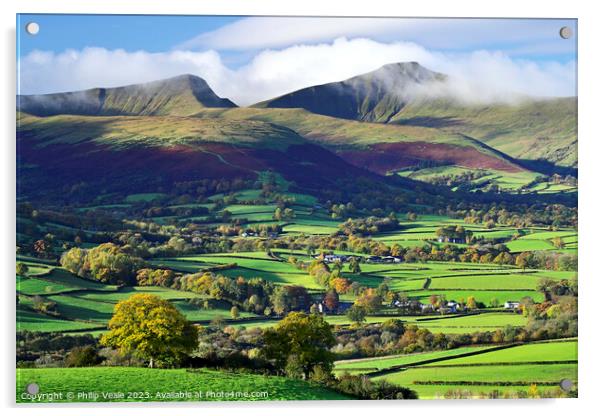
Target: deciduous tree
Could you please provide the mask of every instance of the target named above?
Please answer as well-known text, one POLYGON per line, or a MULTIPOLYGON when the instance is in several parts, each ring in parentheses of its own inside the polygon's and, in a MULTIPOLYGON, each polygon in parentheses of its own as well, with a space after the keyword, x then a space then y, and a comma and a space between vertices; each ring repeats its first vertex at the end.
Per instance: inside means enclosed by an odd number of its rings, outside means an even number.
POLYGON ((117 348, 123 353, 131 353, 149 362, 150 368, 156 364, 160 366, 174 366, 193 349, 197 346, 198 331, 171 303, 154 295, 142 294, 136 294, 118 303, 115 307, 114 314, 108 324, 109 332, 101 338, 101 344, 117 348))
POLYGON ((292 312, 274 327, 265 331, 264 336, 265 345, 261 353, 268 359, 273 360, 277 367, 282 370, 286 369, 292 371, 293 367, 302 369, 304 378, 308 378, 315 366, 319 365, 329 373, 332 369, 334 356, 329 350, 335 343, 335 339, 330 326, 321 315, 308 315, 302 312, 292 312))

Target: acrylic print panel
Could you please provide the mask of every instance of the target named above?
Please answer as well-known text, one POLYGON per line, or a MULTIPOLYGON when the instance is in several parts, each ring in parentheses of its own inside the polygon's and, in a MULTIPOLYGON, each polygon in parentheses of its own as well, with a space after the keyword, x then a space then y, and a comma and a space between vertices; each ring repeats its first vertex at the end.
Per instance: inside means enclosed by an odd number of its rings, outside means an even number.
POLYGON ((16 352, 16 401, 22 403, 140 401, 428 399, 577 397, 577 232, 576 19, 455 19, 64 15, 18 15, 16 352))

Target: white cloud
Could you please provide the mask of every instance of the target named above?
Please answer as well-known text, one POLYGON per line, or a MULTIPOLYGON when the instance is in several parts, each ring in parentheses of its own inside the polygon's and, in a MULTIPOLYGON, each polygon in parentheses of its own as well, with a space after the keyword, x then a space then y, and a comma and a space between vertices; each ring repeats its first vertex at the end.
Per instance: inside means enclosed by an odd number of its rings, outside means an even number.
POLYGON ((190 72, 205 79, 218 95, 229 98, 241 105, 247 105, 308 86, 341 80, 376 69, 385 64, 394 62, 415 61, 430 69, 450 75, 452 82, 440 94, 452 95, 466 101, 485 101, 508 99, 509 92, 540 96, 562 96, 575 95, 575 80, 574 63, 539 63, 534 61, 513 59, 502 52, 479 51, 453 54, 431 51, 415 43, 405 42, 384 43, 362 38, 350 39, 340 38, 332 42, 309 45, 297 45, 278 50, 266 49, 257 53, 249 63, 235 70, 226 67, 216 51, 197 52, 176 50, 162 53, 136 52, 98 48, 87 48, 80 51, 69 50, 59 54, 35 51, 20 59, 19 91, 25 94, 75 90, 102 86, 107 87, 150 81, 190 72))
POLYGON ((248 17, 223 26, 213 31, 202 33, 176 46, 177 49, 223 49, 242 50, 292 46, 298 44, 331 41, 338 37, 364 37, 385 42, 400 40, 415 42, 429 48, 457 50, 464 48, 481 48, 493 46, 497 48, 519 48, 546 43, 556 45, 551 50, 547 47, 540 49, 536 48, 536 53, 553 54, 566 51, 575 52, 575 42, 562 40, 559 35, 560 26, 570 26, 576 34, 576 20, 540 19, 490 19, 374 18, 292 17, 248 17))
POLYGON ((70 91, 98 87, 111 87, 151 81, 187 73, 200 75, 213 85, 223 83, 222 77, 227 76, 228 70, 221 64, 220 55, 213 51, 200 52, 176 51, 161 53, 151 53, 144 51, 129 52, 120 49, 112 50, 101 48, 86 48, 80 51, 70 50, 56 54, 52 52, 34 51, 27 55, 19 61, 19 81, 18 90, 22 93, 41 93, 61 91, 70 91))

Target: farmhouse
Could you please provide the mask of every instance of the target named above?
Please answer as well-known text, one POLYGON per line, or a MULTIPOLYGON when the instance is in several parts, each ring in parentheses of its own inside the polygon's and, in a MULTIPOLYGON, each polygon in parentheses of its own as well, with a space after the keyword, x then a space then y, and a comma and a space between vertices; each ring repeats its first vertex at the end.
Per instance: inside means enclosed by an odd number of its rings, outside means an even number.
POLYGON ((353 304, 353 302, 340 302, 337 307, 336 310, 329 310, 322 300, 321 301, 314 303, 317 307, 320 314, 342 314, 346 312, 353 304))
POLYGON ((383 258, 379 256, 369 256, 366 261, 369 263, 383 263, 383 258))
POLYGON ((518 309, 520 305, 520 302, 514 301, 506 301, 504 305, 504 308, 507 309, 518 309))
POLYGON ((401 258, 400 257, 392 256, 386 256, 382 258, 382 262, 385 263, 399 263, 401 262, 401 258))
POLYGON ((466 240, 461 238, 457 238, 441 236, 436 240, 440 243, 453 243, 458 244, 466 242, 464 241, 466 240))
POLYGON ((451 313, 455 313, 459 311, 460 306, 457 302, 453 301, 449 301, 446 306, 451 313))
POLYGON ((321 259, 326 263, 332 263, 339 262, 343 263, 347 261, 348 261, 348 256, 332 254, 327 254, 329 255, 318 255, 313 257, 317 259, 323 258, 321 259))
POLYGON ((403 300, 396 300, 391 303, 391 306, 404 309, 421 310, 423 305, 421 302, 415 299, 405 299, 403 300))
POLYGON ((422 312, 425 313, 432 312, 436 309, 435 308, 433 305, 429 304, 421 304, 420 307, 422 312))

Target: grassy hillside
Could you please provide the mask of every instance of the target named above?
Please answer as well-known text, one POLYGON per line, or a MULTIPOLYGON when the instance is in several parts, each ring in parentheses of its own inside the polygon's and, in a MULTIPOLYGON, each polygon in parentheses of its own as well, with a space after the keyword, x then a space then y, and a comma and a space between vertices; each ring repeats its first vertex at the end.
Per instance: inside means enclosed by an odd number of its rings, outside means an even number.
POLYGON ((525 170, 515 164, 511 159, 476 140, 451 132, 447 132, 434 128, 415 126, 405 126, 362 122, 313 114, 301 109, 280 109, 239 108, 226 110, 220 109, 204 109, 194 117, 245 120, 259 120, 290 128, 308 140, 335 152, 352 164, 381 174, 397 170, 404 167, 431 162, 446 164, 454 164, 471 168, 493 168, 501 171, 518 172, 525 170))
POLYGON ((454 82, 443 75, 428 70, 416 62, 385 65, 377 70, 342 81, 302 89, 255 105, 259 108, 300 108, 314 113, 344 119, 425 127, 429 127, 443 132, 467 135, 515 158, 526 159, 542 159, 563 166, 576 167, 577 156, 576 115, 577 105, 575 97, 551 99, 519 97, 516 103, 468 104, 449 98, 437 98, 419 93, 446 82, 454 82))
POLYGON ((203 119, 166 116, 144 117, 127 117, 123 116, 101 117, 70 115, 62 115, 47 117, 38 117, 21 113, 18 119, 20 135, 35 143, 38 148, 53 145, 74 145, 91 143, 119 150, 135 147, 165 148, 179 146, 200 146, 211 143, 225 143, 235 146, 283 150, 293 144, 304 144, 305 140, 290 129, 262 121, 252 120, 203 119))
POLYGON ((189 115, 205 107, 236 107, 229 99, 223 99, 217 96, 203 79, 192 75, 181 75, 173 78, 142 84, 131 85, 115 88, 98 88, 82 91, 41 95, 19 96, 17 100, 17 108, 22 111, 42 116, 61 114, 100 115, 175 115, 184 116, 189 115))
POLYGON ((116 367, 95 367, 93 368, 63 368, 17 369, 17 402, 26 403, 32 401, 22 395, 27 384, 35 382, 39 385, 41 393, 62 393, 62 399, 56 400, 60 402, 94 402, 127 401, 132 402, 141 401, 145 402, 160 401, 203 401, 310 400, 343 400, 347 397, 326 388, 313 385, 307 382, 280 377, 251 374, 240 374, 202 369, 198 371, 190 372, 184 369, 159 369, 116 367), (190 397, 175 397, 168 394, 177 392, 190 392, 190 397), (97 393, 99 397, 81 396, 80 393, 97 393), (102 396, 103 392, 114 393, 117 397, 102 396), (67 397, 68 392, 75 395, 71 398, 67 397))
POLYGON ((574 97, 543 100, 525 100, 514 105, 500 104, 467 106, 442 100, 430 101, 421 101, 410 103, 391 119, 390 123, 414 126, 423 126, 437 128, 445 132, 463 134, 477 139, 500 151, 518 159, 543 159, 562 166, 576 167, 577 161, 577 101, 574 97))

